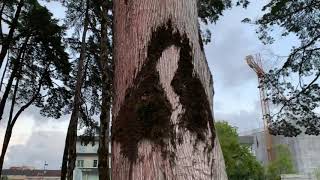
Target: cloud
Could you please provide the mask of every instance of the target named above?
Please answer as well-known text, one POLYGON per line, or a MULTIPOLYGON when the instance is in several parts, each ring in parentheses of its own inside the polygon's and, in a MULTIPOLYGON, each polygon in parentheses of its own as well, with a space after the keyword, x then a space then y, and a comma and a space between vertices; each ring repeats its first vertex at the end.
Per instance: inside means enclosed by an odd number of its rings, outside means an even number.
POLYGON ((241 86, 243 83, 254 79, 255 77, 252 71, 245 62, 244 57, 250 53, 250 48, 252 48, 250 45, 250 38, 246 38, 241 31, 241 29, 228 29, 223 32, 227 35, 216 40, 214 44, 207 46, 207 52, 209 59, 209 64, 213 72, 215 78, 215 82, 220 81, 219 84, 221 84, 225 87, 241 86))
POLYGON ((48 164, 48 169, 59 169, 61 164, 62 157, 64 145, 65 136, 65 132, 59 131, 37 131, 32 133, 28 140, 23 144, 10 145, 6 156, 5 167, 7 168, 13 166, 20 166, 24 165, 31 166, 38 168, 43 168, 45 160, 48 164))
POLYGON ((216 121, 227 121, 229 124, 238 128, 238 133, 239 133, 253 129, 260 128, 262 127, 262 122, 260 113, 259 109, 257 109, 253 111, 249 111, 241 110, 235 113, 223 113, 219 112, 215 113, 215 117, 216 121))
POLYGON ((232 11, 228 11, 215 25, 211 25, 210 28, 213 32, 213 38, 212 42, 205 47, 206 53, 210 68, 212 70, 215 82, 222 86, 226 88, 238 86, 242 86, 246 82, 251 81, 256 79, 255 75, 246 63, 244 57, 250 54, 256 53, 258 49, 262 46, 262 43, 258 40, 257 36, 254 32, 254 27, 251 27, 247 24, 241 23, 241 20, 247 16, 246 11, 241 9, 236 8, 232 11))
MULTIPOLYGON (((18 119, 13 129, 12 135, 7 152, 5 160, 5 168, 13 166, 23 166, 21 165, 33 166, 37 168, 43 168, 44 160, 49 164, 48 168, 55 169, 59 169, 62 157, 62 153, 64 146, 65 136, 69 120, 69 116, 64 116, 60 119, 45 118, 39 114, 39 109, 32 106, 22 113, 18 119)), ((0 137, 2 141, 5 131, 7 118, 8 114, 7 107, 5 110, 4 117, 0 124, 0 137)), ((1 142, 0 147, 1 148, 3 147, 1 142)))

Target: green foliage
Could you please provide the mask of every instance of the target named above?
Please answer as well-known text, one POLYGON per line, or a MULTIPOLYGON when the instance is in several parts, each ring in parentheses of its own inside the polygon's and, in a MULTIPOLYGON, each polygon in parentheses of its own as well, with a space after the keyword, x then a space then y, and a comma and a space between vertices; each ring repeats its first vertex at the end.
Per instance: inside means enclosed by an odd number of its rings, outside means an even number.
POLYGON ((274 180, 279 180, 281 179, 280 175, 283 174, 291 174, 295 173, 294 164, 293 166, 293 161, 290 150, 289 149, 286 145, 278 145, 274 147, 274 149, 276 157, 272 162, 268 164, 266 169, 267 179, 274 180))
POLYGON ((313 172, 313 173, 316 178, 316 180, 320 180, 320 167, 316 168, 313 172))
MULTIPOLYGON (((9 79, 1 100, 0 115, 1 119, 9 92, 11 92, 12 103, 11 104, 5 135, 2 148, 2 153, 0 159, 0 172, 2 169, 4 160, 4 156, 7 150, 11 137, 13 128, 17 120, 23 111, 33 105, 41 109, 41 114, 50 117, 59 118, 62 114, 63 109, 69 102, 70 96, 69 92, 64 85, 69 76, 70 68, 69 58, 62 41, 65 29, 58 25, 58 21, 52 18, 52 15, 47 8, 40 5, 37 0, 30 0, 25 2, 25 8, 21 11, 21 15, 17 16, 16 21, 17 28, 15 30, 14 35, 11 30, 12 37, 14 37, 16 43, 10 47, 9 64, 8 70, 4 70, 9 74, 9 79), (14 110, 17 104, 20 104, 18 110, 14 110), (16 84, 12 87, 14 80, 16 84)), ((24 3, 22 0, 18 3, 24 3)))
MULTIPOLYGON (((65 29, 58 25, 58 21, 54 19, 48 9, 42 6, 35 0, 19 1, 25 3, 17 22, 17 26, 13 37, 16 43, 10 48, 9 63, 9 68, 6 72, 10 76, 11 82, 7 84, 6 91, 11 89, 13 78, 18 86, 17 92, 15 95, 11 90, 15 103, 24 105, 30 102, 41 109, 41 114, 50 117, 59 118, 62 114, 63 108, 69 103, 70 95, 68 91, 64 86, 64 82, 68 79, 71 68, 68 55, 65 51, 65 47, 62 41, 65 29)), ((6 101, 7 97, 5 94, 2 98, 2 104, 6 101)))
MULTIPOLYGON (((276 135, 295 136, 303 132, 310 135, 320 135, 320 126, 319 115, 316 111, 320 104, 320 85, 319 87, 320 74, 320 0, 272 0, 261 9, 266 13, 262 17, 255 22, 258 26, 257 32, 261 40, 265 43, 273 43, 276 39, 269 33, 280 27, 282 32, 281 36, 294 35, 300 42, 299 46, 293 47, 289 56, 285 58, 282 66, 274 69, 269 72, 265 80, 269 91, 269 99, 280 108, 276 113, 272 114, 272 124, 270 127, 270 132, 276 135)), ((249 22, 249 19, 245 19, 245 22, 249 22)))
MULTIPOLYGON (((199 0, 198 3, 198 16, 201 20, 201 21, 205 23, 205 24, 212 23, 216 22, 221 15, 222 15, 223 11, 227 9, 232 7, 232 5, 233 5, 231 0, 199 0)), ((237 6, 242 5, 243 7, 247 7, 249 3, 249 1, 247 0, 240 0, 236 1, 236 3, 237 6)))
POLYGON ((16 36, 18 40, 15 46, 12 50, 11 59, 12 62, 19 61, 19 64, 12 64, 12 68, 19 66, 19 89, 17 96, 17 103, 23 103, 28 102, 28 100, 36 94, 39 88, 43 89, 38 93, 35 105, 41 108, 41 114, 46 116, 58 118, 62 115, 62 109, 67 105, 70 98, 70 94, 64 86, 63 83, 68 79, 71 68, 69 62, 68 54, 65 52, 65 48, 62 43, 62 39, 64 34, 64 28, 58 25, 58 21, 52 18, 52 14, 48 10, 48 9, 42 6, 36 1, 32 4, 28 4, 29 10, 22 12, 16 36), (20 61, 18 55, 22 53, 20 61), (23 46, 26 48, 21 48, 23 46))
POLYGON ((8 180, 10 179, 6 176, 1 176, 1 180, 8 180))
MULTIPOLYGON (((67 27, 72 29, 74 33, 71 38, 68 38, 68 44, 74 57, 72 60, 72 72, 68 84, 74 95, 75 86, 77 79, 77 74, 78 64, 81 48, 80 33, 84 27, 84 19, 87 18, 88 22, 88 33, 89 35, 86 39, 85 45, 86 49, 84 63, 84 71, 81 92, 81 100, 79 122, 80 128, 84 129, 84 133, 81 136, 85 139, 89 139, 93 140, 93 138, 97 133, 98 124, 97 120, 98 116, 101 112, 101 106, 103 95, 102 91, 104 86, 103 75, 104 71, 113 72, 112 51, 112 30, 111 26, 112 16, 108 14, 111 12, 111 7, 110 0, 107 5, 110 9, 105 12, 102 12, 102 3, 107 3, 99 0, 69 0, 62 3, 67 8, 65 22, 67 27), (101 48, 101 35, 102 29, 101 22, 103 13, 107 14, 107 18, 106 20, 108 25, 105 30, 107 33, 106 41, 107 52, 102 52, 101 48), (107 53, 107 57, 102 62, 101 59, 102 53, 107 53), (88 8, 88 13, 86 13, 86 8, 88 8)), ((111 96, 112 93, 111 88, 107 88, 105 94, 111 96)), ((109 83, 111 84, 112 73, 109 73, 107 78, 110 79, 109 83)), ((68 111, 72 111, 73 106, 71 103, 68 111)), ((112 102, 106 102, 110 104, 112 102)))
POLYGON ((226 168, 227 173, 229 180, 244 180, 242 179, 251 180, 260 180, 264 179, 264 169, 262 166, 250 152, 248 147, 240 144, 238 138, 237 129, 231 126, 226 122, 216 122, 215 125, 224 157, 226 168))

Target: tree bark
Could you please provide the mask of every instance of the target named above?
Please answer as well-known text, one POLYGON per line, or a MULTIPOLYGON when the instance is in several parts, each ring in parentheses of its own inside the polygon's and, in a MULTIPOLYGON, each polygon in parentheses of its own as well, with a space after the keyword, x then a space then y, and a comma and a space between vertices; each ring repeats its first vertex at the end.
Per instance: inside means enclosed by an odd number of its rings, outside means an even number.
MULTIPOLYGON (((80 111, 81 101, 81 91, 83 82, 84 68, 84 63, 86 56, 86 36, 88 28, 88 0, 86 6, 86 11, 84 23, 84 27, 82 35, 81 47, 78 67, 77 78, 75 89, 74 99, 72 112, 69 124, 66 141, 65 146, 67 146, 68 147, 64 149, 68 151, 67 165, 66 166, 64 159, 62 163, 62 167, 67 167, 67 171, 63 170, 60 172, 62 172, 61 177, 65 177, 69 180, 73 180, 73 171, 75 167, 76 155, 76 150, 77 130, 78 120, 80 111), (66 175, 62 174, 66 172, 66 175)), ((66 152, 63 153, 66 154, 66 152)))
POLYGON ((109 9, 109 5, 107 1, 102 0, 101 3, 102 10, 101 13, 101 31, 100 50, 101 50, 99 66, 102 74, 102 83, 103 81, 102 90, 102 99, 100 119, 100 134, 99 143, 98 156, 99 162, 98 166, 99 170, 99 180, 110 180, 109 158, 110 128, 110 121, 110 111, 111 103, 112 81, 111 73, 112 71, 112 66, 109 65, 108 50, 107 46, 109 42, 108 41, 107 31, 110 26, 108 23, 108 19, 107 14, 109 9))
POLYGON ((3 0, 2 5, 0 11, 0 42, 4 41, 3 40, 3 31, 2 26, 3 12, 5 8, 7 0, 3 0))
POLYGON ((65 180, 67 175, 67 169, 68 159, 68 155, 69 139, 69 129, 71 129, 71 123, 69 123, 68 130, 66 137, 64 150, 63 155, 61 169, 61 180, 65 180))
POLYGON ((4 68, 3 73, 1 77, 0 86, 0 92, 1 92, 4 79, 7 69, 8 65, 10 62, 9 56, 10 58, 9 52, 8 54, 6 64, 4 68))
POLYGON ((109 180, 110 178, 109 159, 109 145, 110 139, 109 134, 110 130, 109 126, 110 120, 110 98, 106 96, 109 96, 104 92, 103 91, 102 98, 102 106, 100 118, 100 134, 99 141, 98 158, 99 162, 98 166, 99 170, 99 179, 104 180, 109 180))
POLYGON ((10 45, 12 42, 14 33, 16 28, 18 24, 18 20, 23 6, 24 4, 24 0, 20 0, 20 2, 18 4, 17 9, 11 23, 10 28, 8 35, 5 39, 3 43, 3 45, 0 54, 0 69, 1 67, 3 62, 8 50, 9 50, 10 46, 10 45))
POLYGON ((114 0, 114 53, 115 68, 114 89, 112 137, 112 180, 167 179, 183 180, 200 179, 213 179, 222 180, 227 179, 223 158, 218 139, 215 132, 212 112, 213 86, 212 77, 207 64, 204 53, 201 48, 198 29, 199 25, 197 18, 197 0, 114 0))

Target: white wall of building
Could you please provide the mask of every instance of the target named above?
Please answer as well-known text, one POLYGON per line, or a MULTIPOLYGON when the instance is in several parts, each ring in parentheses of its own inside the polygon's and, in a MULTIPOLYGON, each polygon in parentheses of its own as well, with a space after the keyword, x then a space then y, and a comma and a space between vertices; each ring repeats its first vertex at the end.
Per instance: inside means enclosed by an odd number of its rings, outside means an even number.
POLYGON ((82 144, 78 139, 76 146, 77 156, 76 163, 76 167, 74 171, 74 180, 97 180, 99 179, 98 175, 98 157, 97 153, 99 144, 97 139, 94 145, 90 143, 86 145, 82 144), (97 162, 96 166, 94 166, 94 161, 97 161, 97 162))
MULTIPOLYGON (((302 134, 297 137, 293 137, 275 136, 272 137, 272 142, 273 146, 280 144, 287 144, 292 154, 296 169, 299 174, 312 174, 315 169, 320 167, 320 136, 310 136, 302 134)), ((265 139, 265 135, 263 131, 258 129, 250 132, 243 133, 240 135, 249 135, 253 136, 253 143, 252 148, 256 157, 261 163, 266 164, 267 162, 266 143, 265 139)))

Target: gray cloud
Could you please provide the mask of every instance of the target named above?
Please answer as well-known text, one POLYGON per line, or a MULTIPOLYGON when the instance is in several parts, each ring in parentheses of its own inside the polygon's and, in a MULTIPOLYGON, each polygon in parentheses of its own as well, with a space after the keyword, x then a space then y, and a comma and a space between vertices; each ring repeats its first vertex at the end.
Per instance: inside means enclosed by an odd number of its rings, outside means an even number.
POLYGON ((259 109, 258 109, 254 111, 250 111, 240 110, 239 112, 233 113, 223 113, 219 112, 215 113, 215 117, 216 121, 227 121, 229 124, 238 128, 238 133, 239 133, 253 129, 260 128, 262 124, 262 122, 260 116, 259 109))
POLYGON ((225 87, 229 87, 240 86, 245 82, 255 79, 254 73, 252 71, 245 62, 244 57, 252 52, 254 48, 249 44, 253 44, 252 37, 246 36, 243 30, 239 27, 235 27, 230 29, 224 29, 223 32, 216 32, 217 34, 221 34, 221 37, 217 37, 214 42, 206 47, 209 64, 211 69, 212 69, 215 81, 225 87))
POLYGON ((240 22, 245 18, 257 19, 258 16, 261 16, 261 8, 267 2, 263 0, 261 1, 252 1, 247 9, 239 7, 235 7, 230 10, 225 11, 216 24, 208 26, 213 35, 212 43, 211 43, 205 47, 207 58, 211 69, 213 73, 215 82, 224 88, 228 88, 236 86, 242 86, 246 82, 255 80, 255 76, 251 69, 249 68, 244 59, 248 54, 255 54, 266 48, 259 40, 255 31, 255 26, 240 22))
POLYGON ((7 168, 13 166, 19 166, 24 165, 33 166, 37 168, 43 168, 45 160, 49 165, 48 166, 49 169, 56 169, 60 168, 61 163, 65 137, 65 133, 60 131, 40 131, 32 133, 30 137, 25 144, 13 145, 9 147, 6 157, 5 166, 7 168))

